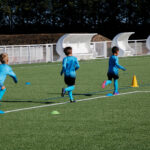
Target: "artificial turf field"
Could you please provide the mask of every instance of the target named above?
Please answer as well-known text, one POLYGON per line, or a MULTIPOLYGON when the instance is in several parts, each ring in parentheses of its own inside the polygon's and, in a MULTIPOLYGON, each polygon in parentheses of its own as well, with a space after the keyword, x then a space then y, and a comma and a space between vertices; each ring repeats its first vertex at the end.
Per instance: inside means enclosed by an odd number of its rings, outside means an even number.
POLYGON ((10 77, 7 77, 5 84, 7 90, 1 102, 0 109, 7 113, 0 115, 0 150, 149 150, 150 148, 150 68, 150 56, 142 56, 138 57, 120 58, 120 64, 127 68, 126 73, 120 70, 119 91, 121 95, 109 97, 104 96, 108 93, 112 93, 113 85, 101 90, 101 85, 102 81, 107 79, 106 75, 108 66, 108 59, 100 59, 80 62, 80 68, 77 73, 76 88, 73 93, 76 100, 84 100, 73 103, 63 103, 70 101, 67 95, 63 98, 60 96, 61 88, 65 86, 63 79, 60 75, 61 63, 36 64, 24 65, 17 65, 11 66, 19 78, 19 82, 16 86, 10 77), (140 88, 131 88, 132 77, 135 73, 140 88), (44 106, 44 107, 25 110, 21 110, 21 109, 33 107, 34 106, 44 106), (61 113, 55 116, 50 113, 55 110, 61 113), (30 82, 32 85, 26 85, 25 82, 30 82), (62 103, 54 106, 51 105, 59 103, 62 103), (15 112, 10 111, 20 109, 15 112))

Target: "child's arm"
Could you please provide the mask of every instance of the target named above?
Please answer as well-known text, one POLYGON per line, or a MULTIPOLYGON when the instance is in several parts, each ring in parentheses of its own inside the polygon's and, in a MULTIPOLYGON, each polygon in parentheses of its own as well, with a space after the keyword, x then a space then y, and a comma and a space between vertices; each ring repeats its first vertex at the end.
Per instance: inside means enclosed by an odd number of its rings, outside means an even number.
POLYGON ((80 67, 78 60, 76 58, 76 63, 75 70, 78 70, 80 67))
POLYGON ((116 66, 120 69, 124 71, 126 71, 126 69, 118 63, 118 58, 116 58, 115 63, 116 66))
POLYGON ((63 75, 63 74, 66 70, 66 64, 67 62, 64 58, 62 65, 62 69, 60 74, 63 75))
POLYGON ((15 74, 11 68, 10 68, 8 72, 8 75, 13 78, 13 79, 16 84, 18 81, 16 74, 15 74))

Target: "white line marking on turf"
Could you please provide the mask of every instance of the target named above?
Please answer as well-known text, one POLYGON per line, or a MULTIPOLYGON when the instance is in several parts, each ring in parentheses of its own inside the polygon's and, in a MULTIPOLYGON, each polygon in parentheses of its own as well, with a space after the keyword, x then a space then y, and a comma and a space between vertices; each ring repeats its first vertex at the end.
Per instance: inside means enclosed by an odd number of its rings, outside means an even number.
MULTIPOLYGON (((18 112, 18 111, 29 110, 39 108, 48 107, 53 106, 66 104, 71 102, 64 102, 62 103, 57 103, 53 104, 43 105, 31 107, 18 109, 5 111, 5 113, 18 112)), ((110 97, 108 96, 97 96, 99 97, 94 97, 90 98, 77 100, 77 102, 85 101, 89 101, 90 100, 103 98, 110 97)), ((150 91, 134 91, 132 92, 121 93, 118 95, 114 95, 116 96, 129 94, 140 93, 150 93, 150 91)))

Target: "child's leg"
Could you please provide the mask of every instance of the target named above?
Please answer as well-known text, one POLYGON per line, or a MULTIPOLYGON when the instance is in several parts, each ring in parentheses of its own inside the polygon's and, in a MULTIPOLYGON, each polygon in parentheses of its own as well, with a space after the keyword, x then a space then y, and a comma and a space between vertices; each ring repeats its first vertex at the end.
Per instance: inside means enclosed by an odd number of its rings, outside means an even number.
POLYGON ((108 80, 103 82, 102 84, 102 88, 106 88, 104 87, 112 83, 112 76, 109 72, 108 74, 107 72, 108 80))
POLYGON ((73 86, 67 86, 69 87, 65 88, 65 92, 68 92, 69 97, 72 102, 73 100, 72 92, 75 88, 75 86, 71 85, 73 86))
POLYGON ((112 81, 110 80, 106 80, 108 81, 104 81, 102 84, 102 88, 106 88, 104 87, 112 83, 112 81))
POLYGON ((111 80, 107 80, 105 84, 106 86, 112 83, 112 81, 111 80))
POLYGON ((0 100, 1 100, 4 94, 5 94, 6 88, 2 90, 0 90, 0 100))
POLYGON ((73 91, 75 88, 75 86, 73 85, 71 86, 67 86, 69 87, 65 88, 65 92, 73 91))
POLYGON ((68 91, 68 94, 71 102, 72 101, 75 100, 73 98, 72 91, 68 91))
POLYGON ((73 100, 72 92, 75 88, 74 84, 75 86, 75 79, 77 78, 69 77, 65 76, 64 81, 65 79, 65 83, 69 86, 67 88, 63 88, 62 90, 62 94, 60 95, 64 96, 67 91, 71 102, 75 102, 73 100))
POLYGON ((118 80, 116 79, 114 79, 114 93, 118 94, 118 80))

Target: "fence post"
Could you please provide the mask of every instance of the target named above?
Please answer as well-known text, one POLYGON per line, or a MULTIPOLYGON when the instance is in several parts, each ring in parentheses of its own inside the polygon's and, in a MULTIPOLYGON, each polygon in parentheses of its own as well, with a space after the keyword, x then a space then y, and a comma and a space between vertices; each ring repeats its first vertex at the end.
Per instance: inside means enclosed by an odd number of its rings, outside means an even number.
POLYGON ((27 48, 28 46, 28 59, 29 63, 31 63, 31 59, 30 52, 30 46, 28 44, 27 48))
POLYGON ((11 46, 12 52, 12 59, 11 60, 13 64, 14 62, 16 59, 15 60, 14 50, 14 46, 13 45, 11 46))
POLYGON ((93 46, 93 55, 95 59, 96 57, 96 43, 94 42, 92 42, 93 46))
POLYGON ((51 44, 51 50, 50 48, 51 56, 51 62, 54 62, 53 52, 54 50, 54 44, 51 44))
POLYGON ((50 52, 48 46, 48 44, 45 45, 46 49, 46 60, 44 61, 49 62, 50 56, 50 52))
POLYGON ((19 62, 21 65, 22 58, 21 60, 22 56, 22 48, 23 47, 19 46, 19 62))
POLYGON ((138 55, 137 52, 137 41, 135 39, 135 44, 133 45, 135 45, 136 57, 138 55))
POLYGON ((107 44, 105 40, 104 45, 104 58, 107 58, 107 44))
POLYGON ((5 45, 4 50, 4 52, 7 53, 7 50, 5 45))

